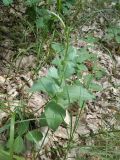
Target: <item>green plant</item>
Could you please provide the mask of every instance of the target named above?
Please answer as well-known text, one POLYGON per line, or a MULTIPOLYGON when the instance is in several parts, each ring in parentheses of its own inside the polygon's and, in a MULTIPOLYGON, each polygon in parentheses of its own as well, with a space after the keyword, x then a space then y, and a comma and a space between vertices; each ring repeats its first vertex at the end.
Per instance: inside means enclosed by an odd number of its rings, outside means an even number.
POLYGON ((4 5, 6 5, 7 6, 12 4, 13 2, 13 0, 3 0, 4 5))
MULTIPOLYGON (((52 12, 51 13, 59 19, 62 24, 66 38, 64 43, 59 43, 53 42, 51 45, 51 50, 55 53, 55 57, 53 60, 46 76, 39 79, 34 84, 30 90, 32 92, 41 91, 48 95, 49 99, 46 105, 42 114, 39 118, 40 127, 43 126, 47 126, 54 131, 63 123, 66 115, 66 112, 72 104, 76 103, 80 106, 80 111, 77 116, 75 126, 72 128, 69 136, 70 140, 67 146, 66 150, 68 151, 76 129, 82 109, 84 108, 86 102, 95 98, 93 91, 101 90, 101 86, 100 86, 93 81, 102 77, 104 72, 97 64, 97 58, 94 54, 89 52, 87 48, 83 48, 79 50, 73 46, 69 44, 70 29, 66 27, 63 21, 60 16, 52 12)), ((25 145, 24 141, 27 140, 38 146, 39 141, 43 138, 43 136, 38 126, 34 128, 34 127, 30 128, 30 120, 27 121, 17 113, 17 110, 15 110, 11 117, 10 130, 10 140, 8 140, 7 148, 11 149, 10 150, 10 154, 11 160, 14 156, 14 152, 18 154, 23 153, 25 149, 25 145), (15 145, 15 148, 11 147, 15 145), (18 123, 18 118, 20 120, 18 123)), ((86 40, 92 42, 91 37, 86 40)))
POLYGON ((65 117, 66 113, 66 110, 68 110, 70 106, 76 102, 79 106, 80 107, 80 111, 77 116, 75 126, 71 129, 70 136, 69 134, 70 138, 67 148, 67 150, 69 150, 70 144, 74 136, 74 133, 77 127, 77 124, 79 120, 81 113, 81 111, 84 107, 86 102, 95 98, 93 94, 94 91, 99 91, 103 88, 93 81, 96 79, 97 80, 98 79, 105 75, 105 71, 99 66, 97 64, 97 57, 92 53, 91 53, 85 48, 79 50, 69 44, 69 29, 65 30, 66 37, 66 41, 64 44, 58 43, 55 42, 51 44, 51 47, 55 53, 55 57, 51 64, 53 65, 49 68, 48 73, 46 76, 41 78, 36 81, 30 90, 31 92, 41 91, 48 95, 49 99, 47 104, 45 106, 44 113, 40 116, 40 122, 41 126, 47 126, 54 131, 59 127, 62 122, 64 122, 65 117), (76 75, 77 79, 73 79, 76 75), (43 118, 44 120, 45 121, 41 120, 43 118))
POLYGON ((105 37, 106 41, 113 41, 114 42, 115 40, 116 43, 120 43, 120 28, 116 26, 112 27, 110 27, 106 29, 106 33, 105 37))

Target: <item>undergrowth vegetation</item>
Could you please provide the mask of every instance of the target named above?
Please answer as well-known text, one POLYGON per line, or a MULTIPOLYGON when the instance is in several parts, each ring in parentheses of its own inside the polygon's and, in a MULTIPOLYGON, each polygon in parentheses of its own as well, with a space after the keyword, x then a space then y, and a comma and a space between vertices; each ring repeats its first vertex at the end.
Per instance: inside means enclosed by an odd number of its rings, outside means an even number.
MULTIPOLYGON (((17 43, 16 38, 14 42, 16 44, 16 48, 19 48, 16 53, 12 58, 12 62, 17 60, 21 55, 23 56, 27 53, 32 52, 37 59, 34 67, 30 68, 30 69, 34 76, 34 83, 31 88, 26 91, 32 94, 36 92, 44 94, 47 98, 42 110, 41 114, 37 116, 33 113, 28 113, 26 104, 27 100, 21 99, 21 103, 19 107, 13 107, 7 106, 9 109, 9 116, 0 129, 0 133, 5 136, 5 143, 0 146, 0 160, 22 160, 29 147, 27 146, 31 146, 30 150, 32 159, 40 159, 40 153, 43 148, 49 132, 53 133, 62 125, 67 131, 68 138, 62 148, 56 146, 54 153, 53 159, 58 160, 62 159, 67 160, 67 153, 73 148, 79 148, 80 152, 73 160, 85 160, 95 158, 99 160, 107 160, 120 159, 120 155, 118 151, 120 148, 119 132, 112 130, 108 131, 104 130, 97 134, 92 134, 87 137, 80 137, 83 142, 85 138, 89 140, 94 139, 95 143, 87 146, 83 144, 77 145, 74 138, 79 122, 87 103, 92 101, 96 101, 96 92, 102 91, 102 86, 97 82, 105 76, 109 76, 104 67, 102 67, 97 56, 93 51, 98 46, 102 47, 102 49, 107 51, 114 62, 114 58, 111 47, 115 49, 117 54, 120 50, 120 29, 118 24, 120 4, 120 1, 104 0, 82 0, 84 1, 78 0, 30 0, 22 1, 4 0, 0 2, 6 9, 15 9, 13 15, 15 19, 19 16, 19 22, 22 29, 19 33, 20 37, 17 43), (83 33, 82 27, 92 23, 97 20, 104 33, 101 38, 95 37, 93 31, 86 31, 83 33), (72 43, 72 36, 75 32, 79 33, 79 38, 87 44, 80 47, 76 46, 76 44, 72 43), (42 67, 46 67, 47 69, 45 76, 38 77, 38 72, 42 67), (72 124, 73 120, 72 109, 77 106, 74 125, 72 124), (19 13, 20 11, 16 9, 17 4, 23 7, 23 12, 19 13), (41 130, 42 126, 48 128, 44 134, 41 130), (56 156, 57 151, 62 153, 62 155, 56 156)), ((0 108, 5 111, 5 101, 0 101, 0 108)), ((20 68, 15 69, 11 64, 10 68, 14 68, 16 72, 21 72, 20 68)), ((74 36, 78 39, 78 34, 74 36)), ((112 71, 115 72, 115 67, 112 71)))

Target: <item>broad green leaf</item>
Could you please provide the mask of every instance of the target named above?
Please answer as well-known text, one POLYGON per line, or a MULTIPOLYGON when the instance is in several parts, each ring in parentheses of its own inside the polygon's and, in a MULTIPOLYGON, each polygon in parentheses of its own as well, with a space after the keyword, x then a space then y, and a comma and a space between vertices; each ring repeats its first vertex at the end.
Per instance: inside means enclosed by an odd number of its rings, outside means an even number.
POLYGON ((54 58, 54 60, 52 62, 53 65, 60 67, 61 65, 61 59, 58 57, 54 58))
POLYGON ((40 18, 36 20, 36 24, 37 28, 41 28, 45 27, 45 25, 43 17, 40 18))
POLYGON ((88 36, 86 40, 85 41, 92 44, 93 43, 97 42, 98 40, 98 39, 92 36, 88 36))
POLYGON ((49 102, 46 106, 45 111, 46 122, 47 121, 49 127, 55 131, 63 121, 65 117, 66 113, 64 109, 58 104, 53 101, 49 102))
POLYGON ((116 36, 116 39, 117 43, 120 43, 120 36, 116 36))
POLYGON ((35 130, 29 131, 26 135, 27 140, 32 141, 30 142, 35 142, 37 144, 43 137, 42 133, 38 130, 36 128, 35 130))
POLYGON ((18 125, 17 131, 18 135, 22 135, 28 131, 29 127, 29 122, 22 122, 19 124, 18 125))
POLYGON ((120 28, 116 26, 114 27, 110 27, 106 29, 106 33, 107 31, 109 35, 111 33, 114 35, 112 36, 119 34, 120 32, 120 28))
POLYGON ((99 80, 100 79, 106 75, 107 74, 104 69, 101 68, 100 70, 96 71, 94 77, 95 75, 95 78, 99 80))
MULTIPOLYGON (((40 17, 41 17, 45 20, 50 19, 50 15, 48 14, 48 10, 44 8, 37 8, 36 12, 39 16, 40 17)), ((39 1, 40 1, 41 0, 39 0, 39 1)))
POLYGON ((82 64, 78 64, 77 67, 78 71, 83 72, 88 70, 86 66, 87 65, 82 64))
POLYGON ((98 80, 102 78, 104 76, 102 72, 101 71, 97 71, 95 74, 95 78, 98 80))
POLYGON ((120 31, 120 27, 119 29, 116 25, 115 27, 110 27, 106 29, 106 33, 105 38, 109 40, 113 39, 114 37, 119 44, 120 42, 120 35, 119 37, 120 31))
POLYGON ((68 48, 67 59, 67 60, 72 61, 74 61, 76 59, 77 55, 77 49, 75 47, 71 46, 68 48))
POLYGON ((89 85, 93 80, 94 78, 92 74, 87 74, 89 75, 85 75, 84 78, 84 83, 86 87, 89 87, 89 85))
POLYGON ((61 88, 57 85, 53 79, 49 77, 43 77, 40 79, 35 83, 33 85, 30 90, 31 91, 33 92, 40 91, 46 92, 48 95, 55 95, 57 93, 61 92, 61 88))
POLYGON ((85 49, 80 49, 79 52, 79 56, 78 54, 77 61, 78 63, 82 63, 87 60, 89 60, 91 56, 90 56, 89 52, 85 49))
POLYGON ((57 102, 58 104, 62 106, 62 108, 66 110, 67 108, 68 110, 69 104, 70 106, 68 99, 64 99, 61 97, 60 99, 60 96, 57 102))
POLYGON ((45 77, 43 77, 41 78, 34 83, 30 90, 31 91, 33 92, 40 91, 46 92, 47 88, 47 87, 49 84, 50 83, 51 83, 49 79, 45 77))
POLYGON ((21 136, 19 136, 15 139, 14 144, 14 152, 18 154, 23 152, 24 148, 25 150, 24 142, 21 136))
POLYGON ((94 91, 101 91, 102 90, 102 86, 98 84, 94 83, 90 83, 89 85, 89 89, 93 90, 94 91))
POLYGON ((40 117, 39 123, 40 125, 40 127, 47 126, 47 121, 46 120, 45 113, 43 112, 40 117))
POLYGON ((54 43, 56 42, 52 43, 52 48, 53 48, 55 52, 60 54, 64 52, 64 48, 62 44, 58 43, 54 43))
POLYGON ((74 67, 75 65, 75 64, 69 61, 65 63, 67 64, 66 65, 64 71, 64 76, 65 78, 69 78, 75 71, 74 67))
POLYGON ((54 66, 52 67, 50 67, 48 71, 48 76, 52 77, 53 78, 58 79, 59 78, 58 71, 54 66))
POLYGON ((28 0, 26 1, 27 5, 33 6, 31 5, 33 5, 37 3, 38 2, 40 2, 40 0, 28 0))
POLYGON ((13 2, 13 0, 3 0, 4 5, 6 5, 7 6, 12 4, 13 2))
POLYGON ((98 58, 96 54, 90 53, 90 60, 91 62, 95 61, 96 62, 98 58))
POLYGON ((99 66, 96 64, 95 63, 92 69, 94 71, 98 71, 99 70, 99 66))
POLYGON ((75 85, 71 85, 73 86, 67 85, 69 86, 66 86, 63 94, 64 94, 63 98, 64 97, 69 100, 70 100, 70 103, 72 103, 76 101, 80 101, 82 98, 83 101, 90 100, 96 97, 94 96, 90 93, 89 92, 89 91, 81 86, 75 85))

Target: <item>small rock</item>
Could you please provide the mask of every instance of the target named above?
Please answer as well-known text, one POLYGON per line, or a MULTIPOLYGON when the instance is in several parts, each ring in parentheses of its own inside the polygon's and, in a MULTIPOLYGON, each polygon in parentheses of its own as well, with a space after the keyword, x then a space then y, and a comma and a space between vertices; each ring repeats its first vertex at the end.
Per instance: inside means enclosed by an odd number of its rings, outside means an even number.
POLYGON ((5 78, 2 76, 0 76, 0 85, 4 84, 5 82, 5 78))

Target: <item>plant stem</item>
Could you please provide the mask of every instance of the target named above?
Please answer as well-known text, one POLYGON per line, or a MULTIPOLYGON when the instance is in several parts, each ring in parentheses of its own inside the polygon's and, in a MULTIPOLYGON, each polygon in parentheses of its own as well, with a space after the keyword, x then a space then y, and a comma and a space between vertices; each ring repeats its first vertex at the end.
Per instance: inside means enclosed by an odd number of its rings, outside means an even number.
MULTIPOLYGON (((72 139, 73 141, 74 134, 77 128, 78 124, 81 114, 83 107, 84 109, 84 104, 86 103, 83 102, 82 106, 79 112, 78 113, 77 117, 76 115, 75 123, 72 130, 71 128, 70 131, 70 138, 67 145, 67 149, 66 153, 64 157, 64 160, 66 160, 67 156, 67 152, 68 154, 70 147, 72 139)), ((71 118, 71 123, 72 123, 72 119, 71 118)), ((72 124, 71 125, 72 128, 72 124)))
POLYGON ((15 127, 14 129, 15 125, 15 113, 13 113, 11 118, 10 131, 10 160, 13 160, 14 146, 14 131, 15 127))
POLYGON ((69 44, 69 35, 70 29, 68 28, 67 27, 65 31, 64 29, 64 31, 66 35, 66 42, 65 51, 63 63, 63 73, 61 77, 61 81, 60 81, 62 85, 63 79, 65 82, 65 76, 64 78, 66 67, 66 61, 68 52, 69 44))
POLYGON ((57 6, 59 15, 60 14, 62 9, 62 4, 61 0, 57 0, 57 6))

